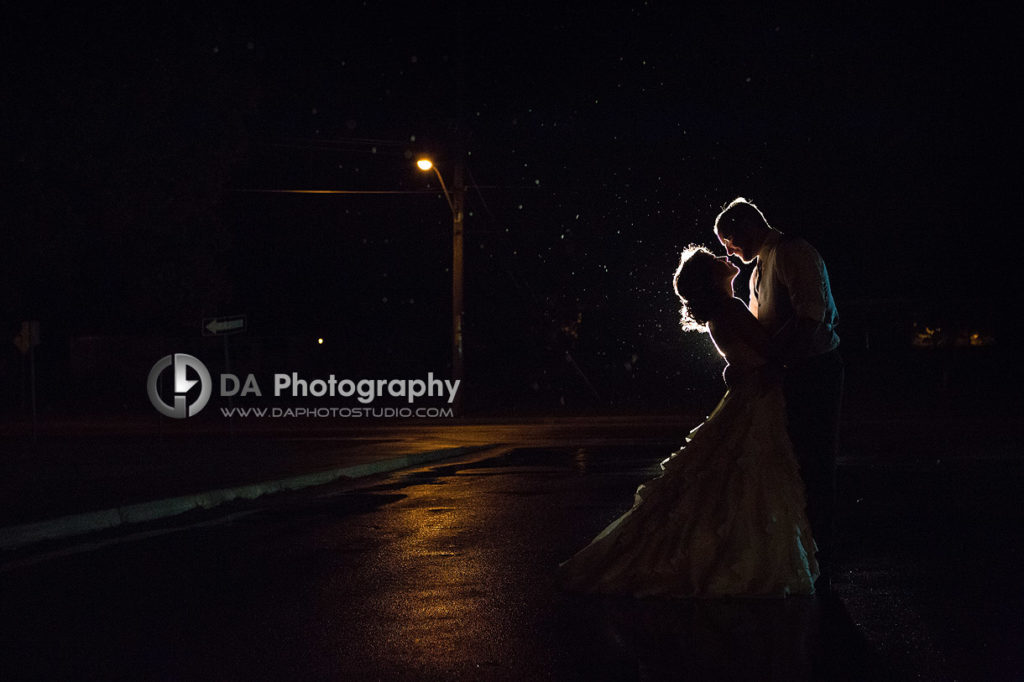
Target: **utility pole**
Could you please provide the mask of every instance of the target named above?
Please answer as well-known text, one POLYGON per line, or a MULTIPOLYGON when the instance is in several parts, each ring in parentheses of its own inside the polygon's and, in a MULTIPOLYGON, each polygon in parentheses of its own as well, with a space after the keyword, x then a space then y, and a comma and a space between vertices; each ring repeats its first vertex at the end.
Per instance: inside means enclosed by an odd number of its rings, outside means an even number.
POLYGON ((463 328, 464 271, 463 254, 464 197, 465 192, 463 159, 459 155, 456 159, 454 167, 454 182, 452 204, 453 219, 452 296, 452 369, 453 379, 459 381, 459 387, 455 398, 454 409, 457 416, 462 416, 463 402, 462 398, 465 390, 464 379, 463 328))
POLYGON ((453 177, 454 183, 450 192, 439 170, 429 158, 422 158, 416 162, 421 171, 434 171, 439 181, 453 218, 452 256, 452 380, 458 380, 459 385, 453 405, 456 415, 462 416, 464 383, 463 328, 463 293, 464 289, 463 258, 463 236, 465 191, 464 174, 464 162, 460 153, 454 163, 453 177))

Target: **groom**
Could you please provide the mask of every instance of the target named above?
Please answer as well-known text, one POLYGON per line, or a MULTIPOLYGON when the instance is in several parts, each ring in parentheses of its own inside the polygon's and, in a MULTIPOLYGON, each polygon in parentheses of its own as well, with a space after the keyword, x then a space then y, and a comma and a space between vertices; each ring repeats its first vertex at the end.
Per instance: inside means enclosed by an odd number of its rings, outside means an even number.
POLYGON ((818 558, 821 575, 815 586, 818 594, 830 594, 835 496, 835 470, 838 445, 838 427, 844 375, 843 363, 838 351, 839 339, 835 331, 839 317, 832 296, 826 267, 819 253, 805 240, 785 235, 769 226, 760 210, 746 199, 737 198, 725 206, 715 219, 714 231, 729 255, 738 257, 743 263, 757 262, 750 280, 750 310, 773 338, 779 360, 784 368, 784 390, 787 406, 788 430, 806 487, 808 518, 818 546, 818 558))

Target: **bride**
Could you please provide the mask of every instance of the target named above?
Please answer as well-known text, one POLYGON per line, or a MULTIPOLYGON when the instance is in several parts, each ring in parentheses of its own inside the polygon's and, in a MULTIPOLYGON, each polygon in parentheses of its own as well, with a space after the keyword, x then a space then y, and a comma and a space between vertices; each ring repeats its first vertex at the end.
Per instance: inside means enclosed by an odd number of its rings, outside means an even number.
POLYGON ((787 594, 813 594, 813 583, 818 574, 814 544, 806 516, 803 484, 787 433, 781 375, 767 360, 772 356, 770 338, 744 304, 733 296, 733 282, 740 269, 725 257, 717 258, 704 247, 691 246, 683 253, 674 277, 674 288, 682 303, 682 325, 685 330, 707 331, 726 362, 727 392, 708 418, 688 435, 686 444, 661 463, 662 475, 637 488, 633 507, 605 528, 592 542, 559 566, 558 579, 562 588, 574 591, 688 597, 739 596, 783 596, 787 594))

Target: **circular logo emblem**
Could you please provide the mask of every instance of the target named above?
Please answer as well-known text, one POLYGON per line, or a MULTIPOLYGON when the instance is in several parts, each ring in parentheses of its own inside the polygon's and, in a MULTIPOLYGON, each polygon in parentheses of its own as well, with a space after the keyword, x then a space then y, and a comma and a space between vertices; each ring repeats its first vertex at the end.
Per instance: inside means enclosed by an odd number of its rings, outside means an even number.
POLYGON ((205 407, 210 398, 212 390, 212 380, 209 371, 201 361, 189 354, 172 354, 162 358, 155 363, 148 376, 147 387, 148 396, 154 407, 163 415, 177 419, 195 416, 205 407), (161 377, 165 370, 173 367, 173 405, 168 405, 161 395, 161 377), (188 403, 188 393, 196 384, 200 385, 198 397, 192 402, 188 403), (188 368, 198 375, 198 380, 188 378, 188 368))

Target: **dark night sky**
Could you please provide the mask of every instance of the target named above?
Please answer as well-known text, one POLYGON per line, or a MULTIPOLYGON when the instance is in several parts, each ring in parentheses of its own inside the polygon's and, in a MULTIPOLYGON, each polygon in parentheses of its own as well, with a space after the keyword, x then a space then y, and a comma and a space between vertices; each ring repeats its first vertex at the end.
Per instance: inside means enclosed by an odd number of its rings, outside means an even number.
POLYGON ((457 144, 469 154, 467 241, 467 330, 476 336, 478 354, 500 356, 532 341, 557 346, 558 329, 583 312, 577 353, 597 357, 676 340, 676 307, 668 283, 680 249, 692 241, 715 244, 709 227, 718 207, 738 194, 756 200, 774 226, 806 235, 827 258, 840 307, 866 299, 1001 298, 1011 282, 996 233, 1011 217, 1006 197, 1020 195, 1007 171, 1016 153, 1004 131, 1017 115, 1007 83, 1016 83, 1018 58, 994 10, 893 8, 869 11, 839 2, 800 12, 689 8, 651 1, 598 9, 407 5, 403 3, 341 3, 332 9, 283 6, 274 11, 219 4, 97 11, 53 5, 22 10, 4 22, 5 233, 3 310, 8 322, 37 317, 68 334, 186 332, 205 316, 246 312, 257 334, 285 329, 364 337, 400 356, 415 346, 446 352, 450 214, 438 194, 311 196, 247 192, 256 189, 423 190, 436 184, 411 166, 416 153, 431 152, 448 178, 457 144))

